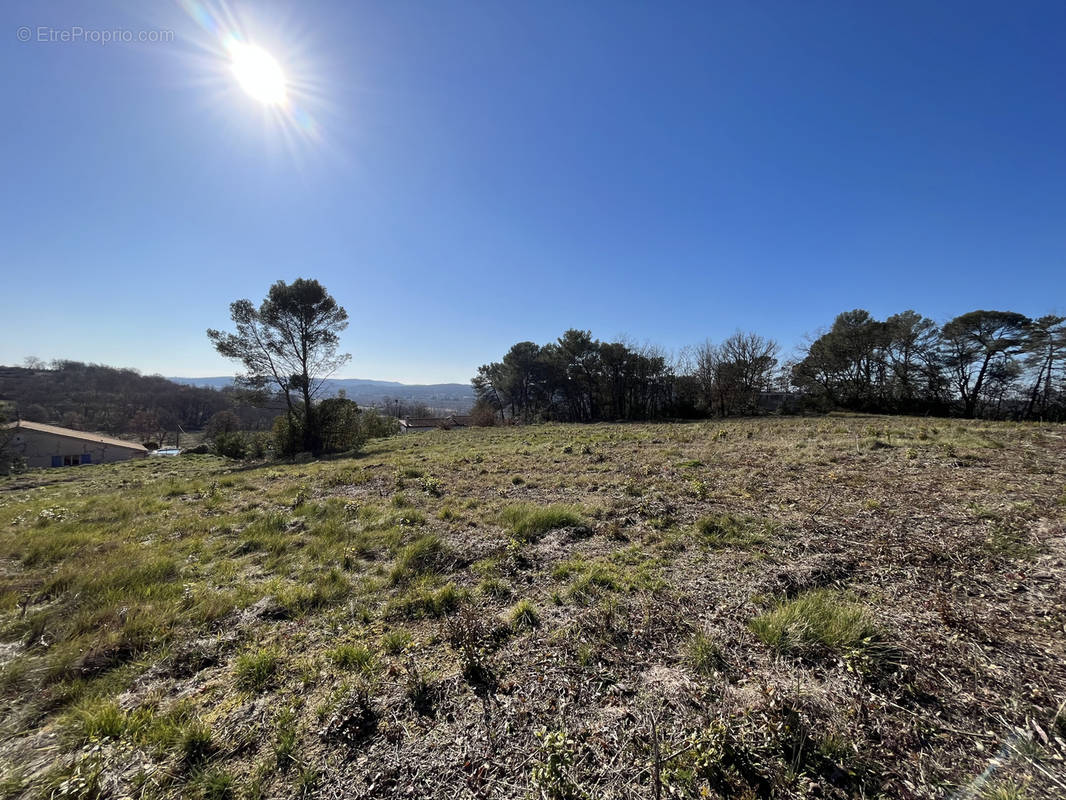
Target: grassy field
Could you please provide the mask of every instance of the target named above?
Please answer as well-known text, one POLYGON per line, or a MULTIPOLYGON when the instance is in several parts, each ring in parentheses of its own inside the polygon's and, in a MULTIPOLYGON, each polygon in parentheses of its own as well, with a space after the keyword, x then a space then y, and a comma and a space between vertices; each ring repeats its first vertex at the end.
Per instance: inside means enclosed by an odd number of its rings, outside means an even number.
POLYGON ((885 417, 829 416, 665 425, 551 426, 435 432, 372 442, 360 458, 295 465, 244 466, 205 456, 38 472, 2 480, 0 493, 0 797, 413 798, 885 797, 1040 798, 1066 795, 1066 427, 885 417))

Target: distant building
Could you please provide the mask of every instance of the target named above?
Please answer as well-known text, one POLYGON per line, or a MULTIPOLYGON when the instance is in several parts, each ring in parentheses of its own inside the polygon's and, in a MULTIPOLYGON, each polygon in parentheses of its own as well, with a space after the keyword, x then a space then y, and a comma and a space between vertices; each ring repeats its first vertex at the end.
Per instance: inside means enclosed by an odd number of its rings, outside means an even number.
POLYGON ((21 420, 6 426, 11 437, 8 447, 12 456, 24 458, 28 468, 74 466, 99 463, 109 463, 147 456, 148 452, 142 445, 96 434, 55 426, 21 420))
POLYGON ((449 430, 455 428, 470 427, 472 417, 460 415, 450 415, 446 417, 404 418, 400 420, 400 433, 407 433, 434 430, 449 430))

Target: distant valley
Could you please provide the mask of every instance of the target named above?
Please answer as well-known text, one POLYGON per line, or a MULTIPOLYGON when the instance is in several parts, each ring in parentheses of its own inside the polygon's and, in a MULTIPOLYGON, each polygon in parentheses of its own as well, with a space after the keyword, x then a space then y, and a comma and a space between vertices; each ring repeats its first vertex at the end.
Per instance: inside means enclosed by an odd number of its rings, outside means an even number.
MULTIPOLYGON (((449 383, 424 385, 366 379, 350 378, 346 379, 326 379, 323 392, 328 396, 336 396, 342 389, 347 397, 362 405, 380 405, 399 400, 401 404, 421 404, 436 409, 452 411, 465 411, 474 405, 475 396, 471 384, 449 383)), ((215 376, 198 378, 180 377, 168 377, 171 381, 186 385, 222 389, 233 385, 233 376, 215 376)))

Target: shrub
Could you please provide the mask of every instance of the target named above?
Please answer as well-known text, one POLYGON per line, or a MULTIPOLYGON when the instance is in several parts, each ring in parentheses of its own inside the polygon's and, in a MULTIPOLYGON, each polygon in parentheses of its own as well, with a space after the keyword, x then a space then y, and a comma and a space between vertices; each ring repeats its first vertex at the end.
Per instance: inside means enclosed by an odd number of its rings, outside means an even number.
POLYGON ((384 415, 373 409, 363 409, 359 415, 358 427, 361 435, 365 439, 388 437, 399 433, 399 420, 393 417, 384 415))
POLYGON ((749 626, 757 637, 776 651, 783 654, 804 655, 827 651, 839 655, 865 651, 871 653, 882 640, 882 635, 864 607, 846 600, 834 592, 827 590, 814 590, 791 600, 780 602, 774 608, 752 620, 749 626))
POLYGON ((497 421, 497 417, 496 410, 486 402, 479 399, 472 410, 470 415, 472 424, 477 427, 491 427, 496 425, 497 421))
POLYGON ((302 446, 303 427, 300 419, 295 416, 291 419, 283 414, 276 419, 273 426, 274 449, 277 454, 288 457, 296 455, 302 446))
POLYGON ((246 457, 259 460, 267 458, 273 448, 274 441, 272 436, 265 432, 259 432, 249 433, 245 434, 246 448, 246 457))
POLYGON ((247 453, 247 444, 243 435, 238 431, 219 433, 214 440, 214 447, 217 454, 224 457, 234 459, 244 459, 247 453))
POLYGON ((444 493, 440 481, 429 476, 423 476, 419 482, 421 489, 428 495, 434 497, 440 497, 444 493))
POLYGON ((359 429, 359 410, 356 403, 344 397, 333 397, 321 401, 315 410, 314 420, 319 429, 318 434, 320 438, 322 453, 337 453, 355 451, 359 449, 365 441, 359 429))
POLYGON ((499 514, 499 523, 520 540, 530 540, 551 530, 567 527, 585 526, 586 522, 579 508, 575 506, 561 505, 538 506, 530 504, 518 504, 504 507, 499 514))
POLYGON ((221 435, 237 432, 240 428, 241 423, 239 417, 231 411, 227 410, 223 410, 214 414, 208 421, 205 427, 205 438, 211 440, 215 440, 221 435))
POLYGON ((572 774, 575 744, 564 731, 549 731, 545 729, 540 729, 534 732, 539 742, 539 751, 536 758, 532 763, 529 774, 530 783, 540 797, 550 800, 567 800, 582 797, 583 793, 573 781, 572 774))

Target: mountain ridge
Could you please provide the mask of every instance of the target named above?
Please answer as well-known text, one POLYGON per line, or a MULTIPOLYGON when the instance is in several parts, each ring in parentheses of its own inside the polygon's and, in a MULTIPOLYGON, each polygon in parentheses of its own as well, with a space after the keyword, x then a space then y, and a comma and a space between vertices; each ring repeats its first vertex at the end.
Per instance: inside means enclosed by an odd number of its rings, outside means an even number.
MULTIPOLYGON (((465 410, 474 404, 475 396, 472 386, 467 383, 407 384, 399 382, 357 378, 327 378, 323 384, 324 396, 335 396, 343 390, 346 396, 359 403, 382 403, 387 399, 423 403, 439 406, 442 402, 455 407, 455 410, 465 410)), ((182 385, 222 389, 232 385, 234 381, 233 376, 211 376, 196 378, 167 376, 167 380, 182 385)))

